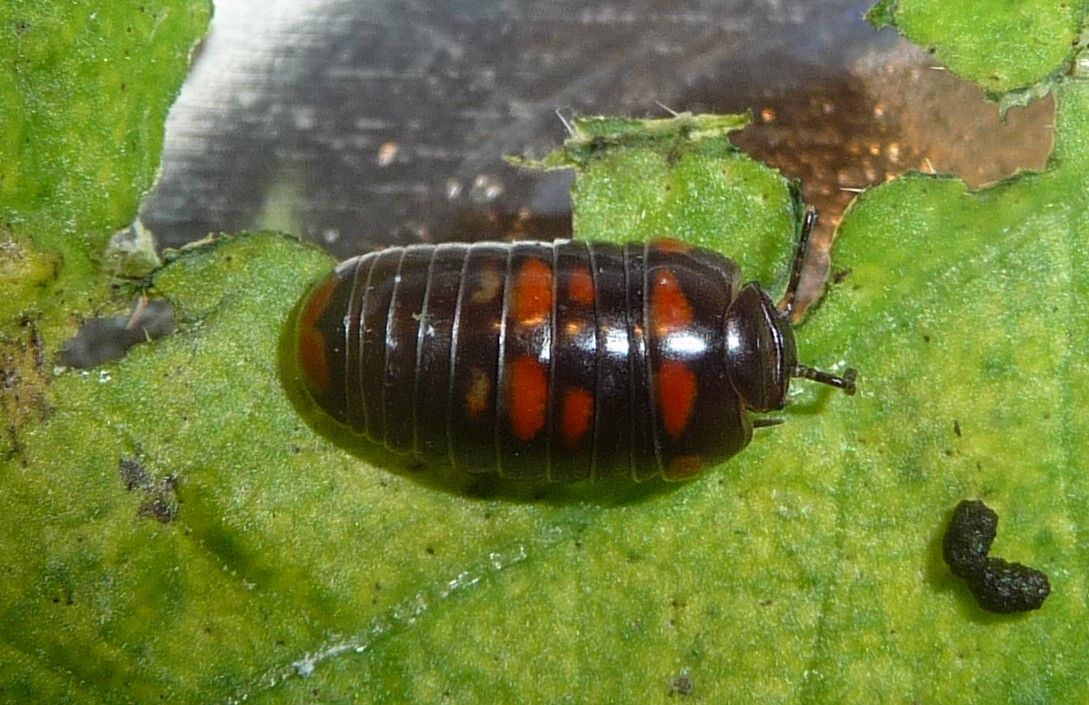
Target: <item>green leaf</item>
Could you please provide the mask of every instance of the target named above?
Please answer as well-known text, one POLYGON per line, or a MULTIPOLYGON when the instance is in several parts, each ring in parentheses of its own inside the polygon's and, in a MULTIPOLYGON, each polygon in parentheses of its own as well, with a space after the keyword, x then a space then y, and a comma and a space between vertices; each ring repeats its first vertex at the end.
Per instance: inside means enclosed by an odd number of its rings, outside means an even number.
POLYGON ((877 29, 882 29, 889 26, 893 26, 895 22, 895 13, 898 0, 878 0, 870 9, 866 15, 866 19, 877 29))
POLYGON ((642 119, 602 116, 580 117, 564 124, 570 132, 562 148, 554 151, 541 160, 532 160, 508 156, 508 160, 517 165, 541 169, 570 168, 582 168, 618 147, 631 148, 655 148, 666 152, 670 146, 679 147, 694 145, 706 139, 720 138, 743 128, 751 122, 750 114, 724 115, 680 113, 666 119, 642 119))
MULTIPOLYGON (((294 377, 289 323, 304 292, 333 265, 326 254, 271 233, 219 238, 177 253, 151 277, 152 291, 175 304, 179 330, 97 370, 51 374, 35 363, 34 345, 12 346, 32 373, 0 388, 7 442, 0 465, 0 702, 674 702, 684 693, 702 702, 819 703, 920 702, 1079 702, 1089 698, 1085 595, 1088 414, 1078 396, 1088 389, 1089 285, 1089 83, 1074 76, 1058 81, 1057 149, 1049 168, 973 193, 957 180, 912 174, 862 195, 843 219, 835 262, 841 281, 797 334, 804 361, 829 369, 859 368, 859 394, 852 398, 799 381, 785 425, 762 431, 742 456, 694 481, 674 486, 521 487, 421 471, 359 449, 314 416, 294 377), (1014 618, 985 614, 940 562, 940 533, 955 502, 981 495, 1001 516, 994 554, 1046 570, 1055 591, 1040 612, 1014 618)), ((730 147, 724 134, 694 130, 683 120, 669 124, 595 123, 616 137, 578 151, 577 221, 580 237, 676 236, 720 248, 770 287, 785 274, 799 209, 788 183, 730 147)), ((9 246, 29 254, 12 291, 31 297, 55 264, 18 232, 9 246)))
POLYGON ((597 117, 579 118, 571 124, 572 134, 562 147, 539 161, 515 162, 533 168, 576 168, 578 175, 574 188, 574 229, 581 237, 618 243, 660 237, 673 238, 731 253, 751 277, 769 281, 782 274, 792 253, 791 236, 801 212, 800 198, 791 184, 773 169, 746 156, 731 143, 727 136, 751 122, 748 115, 691 115, 684 112, 672 118, 655 120, 597 117))
POLYGON ((20 297, 0 278, 0 320, 19 315, 33 317, 52 350, 70 327, 69 312, 103 306, 109 297, 104 275, 97 264, 112 233, 131 225, 141 196, 150 188, 158 170, 166 113, 186 74, 190 52, 204 32, 211 13, 210 1, 156 0, 138 3, 56 3, 27 0, 7 0, 0 5, 0 267, 16 267, 26 260, 48 259, 57 263, 49 278, 39 283, 40 297, 20 297), (19 242, 25 256, 15 258, 3 249, 4 242, 19 242))
POLYGON ((930 48, 945 66, 979 84, 994 95, 1030 89, 1034 84, 1055 79, 1068 68, 1088 10, 1086 4, 1064 0, 1021 0, 1002 2, 991 0, 879 0, 866 17, 877 28, 893 25, 919 45, 930 48))
POLYGON ((1089 370, 1079 350, 1089 337, 1089 319, 1081 303, 1089 293, 1089 227, 1085 181, 1089 149, 1089 84, 1071 79, 1060 89, 1056 152, 1048 170, 972 193, 958 180, 919 175, 899 179, 859 197, 843 221, 837 265, 851 270, 804 332, 805 342, 821 349, 844 350, 861 371, 860 397, 840 414, 849 445, 833 481, 841 512, 833 559, 842 569, 827 589, 825 636, 812 666, 824 676, 811 689, 817 700, 839 701, 856 693, 859 684, 841 664, 869 653, 888 654, 867 664, 875 682, 901 682, 917 700, 950 702, 954 687, 970 702, 1055 702, 1086 699, 1084 605, 1089 488, 1082 465, 1089 437, 1089 414, 1078 398, 1089 385, 1089 370), (995 553, 1042 569, 1050 575, 1055 591, 1041 613, 1017 620, 991 616, 981 612, 940 562, 939 532, 956 500, 983 496, 1002 516, 995 553), (922 674, 947 673, 931 680, 922 674))

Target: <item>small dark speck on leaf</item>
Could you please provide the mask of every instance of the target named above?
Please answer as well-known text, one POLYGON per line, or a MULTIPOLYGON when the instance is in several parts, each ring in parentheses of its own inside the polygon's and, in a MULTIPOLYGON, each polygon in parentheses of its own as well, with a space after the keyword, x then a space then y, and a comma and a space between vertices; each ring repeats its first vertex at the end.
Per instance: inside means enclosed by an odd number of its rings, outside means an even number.
POLYGON ((435 555, 435 549, 431 546, 430 545, 425 547, 425 552, 429 555, 435 555))
POLYGON ((852 274, 853 270, 850 268, 846 268, 835 271, 833 275, 833 282, 836 284, 840 284, 848 278, 852 274))
POLYGON ((930 336, 926 334, 925 333, 922 337, 922 338, 925 343, 929 343, 931 340, 930 336))
POLYGON ((676 695, 683 696, 687 696, 691 694, 693 690, 693 683, 687 672, 683 672, 671 680, 669 694, 672 696, 676 695))
POLYGON ((148 489, 151 485, 151 479, 149 474, 141 462, 135 458, 121 458, 119 464, 119 473, 126 490, 131 491, 138 488, 148 489))
POLYGON ((74 604, 74 598, 71 589, 65 586, 62 590, 62 595, 54 595, 51 600, 53 604, 60 605, 70 606, 74 604))
POLYGON ((138 510, 138 515, 153 518, 164 524, 172 522, 179 510, 177 498, 178 478, 174 475, 169 475, 156 482, 142 461, 134 457, 119 459, 119 475, 127 491, 140 490, 145 496, 138 510))
POLYGON ((953 430, 955 434, 958 438, 962 436, 962 431, 958 420, 955 419, 953 422, 953 430))
POLYGON ((1011 563, 1000 558, 987 556, 997 532, 998 515, 979 500, 964 500, 957 505, 943 539, 943 557, 953 573, 966 580, 979 605, 985 610, 1000 613, 1013 613, 1039 609, 1050 593, 1050 584, 1044 573, 1018 563, 1011 563))
POLYGON ((162 496, 156 496, 149 499, 142 504, 139 510, 140 515, 156 519, 159 523, 167 524, 173 521, 177 513, 178 509, 177 503, 166 497, 162 496))

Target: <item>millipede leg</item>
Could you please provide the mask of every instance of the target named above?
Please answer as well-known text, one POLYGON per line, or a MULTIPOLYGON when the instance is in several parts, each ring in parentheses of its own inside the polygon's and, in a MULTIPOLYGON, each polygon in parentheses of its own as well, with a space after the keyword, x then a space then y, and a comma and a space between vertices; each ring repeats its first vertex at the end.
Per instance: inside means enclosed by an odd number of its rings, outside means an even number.
POLYGON ((818 211, 811 206, 806 209, 801 233, 791 266, 791 273, 787 288, 777 307, 783 317, 789 319, 793 312, 796 295, 811 236, 818 219, 818 211))

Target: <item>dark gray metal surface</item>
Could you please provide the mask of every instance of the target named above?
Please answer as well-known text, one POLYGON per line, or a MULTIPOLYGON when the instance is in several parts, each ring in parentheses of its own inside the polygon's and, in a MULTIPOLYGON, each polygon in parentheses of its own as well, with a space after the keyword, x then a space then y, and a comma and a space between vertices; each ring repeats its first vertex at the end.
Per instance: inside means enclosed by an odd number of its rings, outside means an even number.
MULTIPOLYGON (((631 0, 370 1, 226 0, 218 2, 213 27, 168 122, 161 180, 142 206, 141 218, 170 247, 212 232, 272 227, 297 233, 345 257, 383 244, 522 235, 555 238, 569 233, 568 174, 523 174, 501 162, 504 153, 543 155, 565 137, 556 110, 569 114, 666 115, 665 109, 726 112, 754 109, 758 123, 737 138, 739 145, 805 182, 807 197, 825 209, 825 229, 851 196, 842 190, 877 182, 903 168, 918 167, 940 151, 921 147, 929 137, 898 143, 905 124, 926 123, 927 106, 896 99, 911 94, 901 83, 926 86, 943 80, 954 88, 929 89, 937 102, 971 89, 925 68, 930 58, 887 32, 877 33, 861 19, 871 0, 631 0), (913 121, 896 112, 924 111, 913 121)), ((986 105, 974 91, 972 112, 986 105)))

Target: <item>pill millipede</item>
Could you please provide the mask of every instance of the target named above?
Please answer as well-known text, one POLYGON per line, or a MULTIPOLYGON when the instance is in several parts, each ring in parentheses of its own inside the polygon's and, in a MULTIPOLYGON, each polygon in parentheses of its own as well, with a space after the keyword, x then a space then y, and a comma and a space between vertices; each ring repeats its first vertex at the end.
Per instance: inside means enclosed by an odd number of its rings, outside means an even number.
POLYGON ((565 482, 619 478, 685 480, 735 455, 749 444, 754 428, 777 425, 782 419, 758 416, 785 408, 791 377, 802 377, 855 393, 855 370, 837 376, 798 364, 791 320, 804 254, 817 215, 812 208, 806 214, 787 289, 778 307, 756 281, 743 284, 737 263, 713 250, 666 239, 620 245, 590 241, 446 243, 393 247, 349 259, 307 293, 295 323, 296 349, 303 386, 322 411, 349 430, 393 450, 470 472, 565 482))

